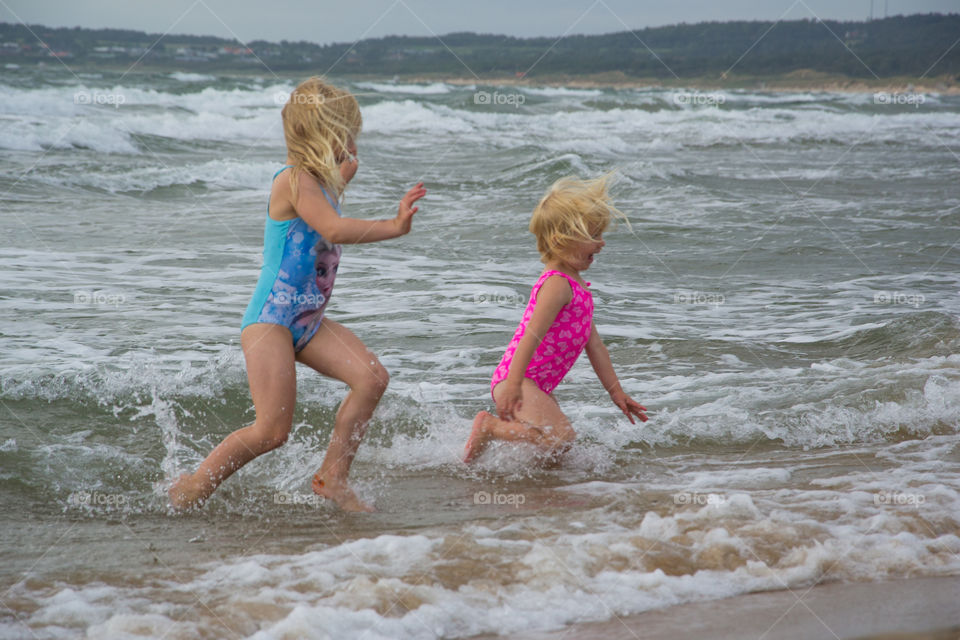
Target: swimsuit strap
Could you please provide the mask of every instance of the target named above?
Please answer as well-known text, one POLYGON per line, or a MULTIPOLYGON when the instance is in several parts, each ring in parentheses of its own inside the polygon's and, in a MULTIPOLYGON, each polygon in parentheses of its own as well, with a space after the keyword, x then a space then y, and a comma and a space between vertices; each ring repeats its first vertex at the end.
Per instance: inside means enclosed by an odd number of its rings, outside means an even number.
MULTIPOLYGON (((284 171, 289 168, 293 168, 293 165, 285 165, 274 174, 272 181, 275 181, 278 176, 284 171)), ((268 195, 267 210, 267 217, 269 220, 269 212, 270 200, 268 195)))
MULTIPOLYGON (((538 281, 538 285, 542 286, 543 282, 551 275, 560 275, 567 279, 570 283, 575 284, 585 290, 587 289, 569 275, 557 270, 551 270, 543 273, 538 281)), ((585 286, 589 287, 591 283, 587 282, 585 286)))
POLYGON ((326 198, 335 211, 340 215, 340 208, 338 202, 331 198, 324 186, 320 183, 320 187, 326 198))
POLYGON ((273 179, 277 179, 275 178, 280 175, 283 171, 289 168, 293 168, 295 166, 293 165, 285 165, 274 174, 273 179))

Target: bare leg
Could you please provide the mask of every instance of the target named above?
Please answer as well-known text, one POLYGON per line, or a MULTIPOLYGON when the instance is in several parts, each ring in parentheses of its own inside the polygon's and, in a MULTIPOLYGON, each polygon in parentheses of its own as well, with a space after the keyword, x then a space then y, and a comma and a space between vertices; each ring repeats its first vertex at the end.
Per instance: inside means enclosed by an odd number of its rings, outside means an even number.
POLYGON ((389 376, 374 354, 346 327, 325 317, 321 327, 305 348, 297 354, 297 359, 322 374, 346 382, 351 389, 339 407, 335 420, 334 429, 326 455, 312 482, 314 492, 335 501, 345 511, 373 511, 372 507, 360 501, 348 485, 349 470, 369 421, 388 384, 389 376))
POLYGON ((291 426, 296 393, 296 379, 294 354, 290 331, 283 326, 258 323, 246 327, 240 337, 245 357, 249 384, 256 414, 255 422, 230 434, 206 458, 195 473, 182 475, 169 489, 170 504, 177 509, 183 509, 203 503, 223 481, 252 459, 282 445, 287 439, 291 426))
MULTIPOLYGON (((464 452, 464 461, 469 463, 476 459, 493 440, 516 441, 532 443, 554 459, 567 450, 575 437, 575 433, 568 418, 564 415, 553 398, 544 392, 530 379, 524 379, 522 384, 523 402, 521 409, 517 412, 515 421, 505 421, 485 411, 479 412, 474 421, 471 433, 464 452)), ((494 389, 494 398, 496 399, 503 383, 499 383, 494 389)))

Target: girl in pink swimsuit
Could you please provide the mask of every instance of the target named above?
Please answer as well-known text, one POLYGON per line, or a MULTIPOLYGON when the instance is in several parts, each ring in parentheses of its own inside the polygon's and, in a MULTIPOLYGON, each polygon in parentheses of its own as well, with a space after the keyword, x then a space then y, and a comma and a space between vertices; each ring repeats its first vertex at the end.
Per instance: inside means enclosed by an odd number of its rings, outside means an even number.
POLYGON ((524 315, 492 378, 491 389, 498 416, 482 411, 476 415, 464 455, 465 463, 475 460, 493 440, 521 441, 536 445, 552 460, 568 449, 575 436, 569 420, 559 408, 551 394, 584 349, 600 381, 614 402, 633 424, 635 417, 647 421, 646 409, 624 392, 615 373, 608 353, 593 323, 593 298, 580 272, 589 268, 595 255, 605 246, 602 236, 613 216, 622 216, 611 203, 607 190, 608 176, 593 180, 561 179, 552 186, 534 211, 529 228, 535 236, 545 269, 533 287, 524 315))

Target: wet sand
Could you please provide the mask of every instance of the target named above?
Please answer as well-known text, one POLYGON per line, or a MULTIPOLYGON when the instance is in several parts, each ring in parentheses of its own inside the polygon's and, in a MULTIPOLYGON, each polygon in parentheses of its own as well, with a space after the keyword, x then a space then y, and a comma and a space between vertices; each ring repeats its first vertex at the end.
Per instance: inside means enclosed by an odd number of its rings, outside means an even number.
MULTIPOLYGON (((809 588, 750 594, 726 599, 681 605, 601 622, 572 625, 557 631, 507 636, 512 639, 537 640, 635 640, 639 638, 646 640, 740 640, 751 638, 770 640, 810 640, 818 638, 846 640, 960 640, 960 576, 903 580, 877 583, 835 583, 809 588)), ((484 636, 483 640, 491 639, 497 636, 484 636)))

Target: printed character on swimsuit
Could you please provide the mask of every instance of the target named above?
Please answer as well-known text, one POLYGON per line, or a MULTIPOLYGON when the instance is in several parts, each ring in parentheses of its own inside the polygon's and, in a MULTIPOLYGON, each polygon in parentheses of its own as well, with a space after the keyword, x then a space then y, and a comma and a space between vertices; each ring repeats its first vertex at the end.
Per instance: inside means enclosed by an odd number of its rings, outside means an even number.
POLYGON ((330 298, 338 270, 342 248, 338 245, 334 245, 325 240, 321 240, 310 252, 316 252, 314 264, 316 272, 315 279, 316 289, 310 293, 320 298, 320 308, 310 310, 299 315, 294 319, 294 327, 304 327, 304 336, 313 336, 314 328, 322 322, 324 310, 330 298))

